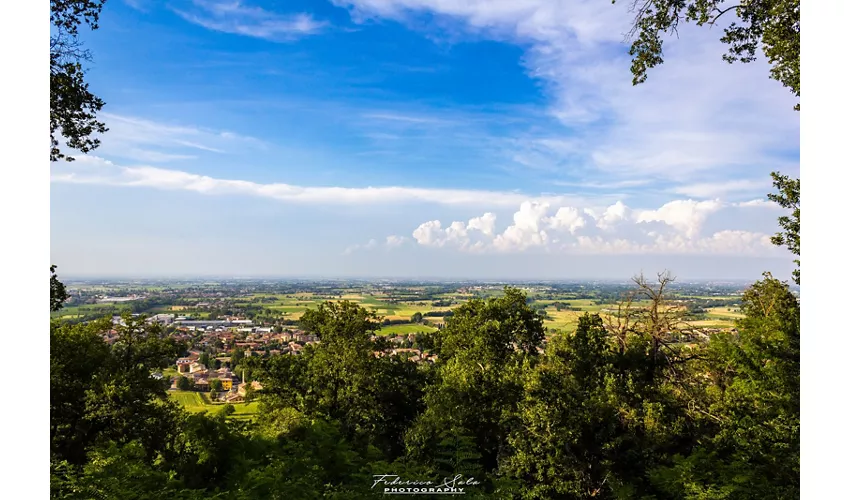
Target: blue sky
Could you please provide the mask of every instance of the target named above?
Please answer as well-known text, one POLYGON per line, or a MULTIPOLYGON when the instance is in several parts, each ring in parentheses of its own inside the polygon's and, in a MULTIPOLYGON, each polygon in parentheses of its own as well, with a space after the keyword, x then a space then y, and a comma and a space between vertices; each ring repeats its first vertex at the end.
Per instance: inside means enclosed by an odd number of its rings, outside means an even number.
POLYGON ((109 128, 98 151, 51 167, 51 259, 67 275, 387 276, 489 278, 622 278, 668 268, 683 278, 755 278, 765 269, 787 277, 793 265, 789 253, 768 243, 781 210, 765 200, 772 170, 799 176, 799 119, 791 93, 769 78, 766 62, 731 66, 721 60, 720 30, 686 28, 665 43, 665 64, 651 72, 647 83, 633 88, 624 34, 631 18, 624 5, 598 0, 519 0, 515 1, 375 0, 311 2, 113 0, 105 5, 99 30, 85 36, 94 59, 88 76, 92 90, 108 102, 101 115, 109 128))

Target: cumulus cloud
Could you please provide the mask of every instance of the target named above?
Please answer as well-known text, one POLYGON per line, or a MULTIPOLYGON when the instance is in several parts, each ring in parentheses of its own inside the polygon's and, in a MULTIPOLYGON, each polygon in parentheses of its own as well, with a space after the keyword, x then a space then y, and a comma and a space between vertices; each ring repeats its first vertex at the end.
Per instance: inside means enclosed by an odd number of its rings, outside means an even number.
POLYGON ((387 247, 393 248, 398 247, 404 244, 408 239, 402 236, 392 235, 386 238, 386 243, 387 247))
POLYGON ((435 247, 452 246, 471 251, 483 248, 483 241, 494 236, 495 215, 488 212, 481 216, 472 218, 466 223, 459 221, 452 222, 448 227, 444 228, 439 220, 428 221, 419 225, 412 233, 413 238, 419 245, 435 247))
POLYGON ((638 215, 636 221, 641 222, 660 221, 674 227, 684 233, 688 238, 695 236, 708 216, 722 207, 720 200, 716 200, 697 202, 693 200, 676 200, 667 203, 658 209, 641 211, 638 215))
POLYGON ((348 247, 343 251, 343 255, 349 255, 357 251, 364 250, 369 250, 377 247, 378 243, 376 239, 371 239, 365 244, 355 244, 348 247))
POLYGON ((777 251, 767 234, 739 229, 726 229, 703 234, 702 229, 706 218, 724 208, 736 209, 737 204, 725 205, 718 200, 699 202, 691 200, 675 200, 655 209, 633 210, 621 202, 613 204, 595 216, 593 210, 567 206, 553 211, 548 203, 529 201, 523 202, 513 216, 512 223, 499 232, 495 230, 496 215, 488 214, 470 219, 467 224, 456 221, 445 228, 439 220, 426 221, 413 231, 413 239, 422 246, 479 252, 512 253, 534 250, 552 253, 583 254, 642 254, 651 253, 674 254, 743 254, 762 255, 777 251), (493 224, 488 223, 486 232, 474 230, 484 217, 493 224))
POLYGON ((549 221, 550 226, 554 229, 567 229, 570 233, 574 234, 579 228, 583 227, 586 223, 585 219, 581 216, 576 208, 572 207, 561 207, 549 221))
POLYGON ((481 216, 470 219, 467 226, 467 230, 476 230, 487 236, 493 236, 495 227, 496 216, 492 213, 488 212, 481 216))
MULTIPOLYGON (((604 229, 611 229, 619 223, 628 219, 631 214, 631 209, 625 205, 622 201, 617 201, 616 203, 606 208, 606 209, 599 218, 595 217, 597 227, 604 229)), ((593 216, 594 212, 589 208, 586 213, 593 216)))
POLYGON ((501 234, 497 235, 493 241, 493 245, 496 249, 504 251, 523 250, 532 247, 544 246, 549 241, 549 236, 544 229, 547 225, 546 214, 549 208, 549 204, 536 202, 524 202, 520 207, 519 211, 514 214, 514 223, 501 234))

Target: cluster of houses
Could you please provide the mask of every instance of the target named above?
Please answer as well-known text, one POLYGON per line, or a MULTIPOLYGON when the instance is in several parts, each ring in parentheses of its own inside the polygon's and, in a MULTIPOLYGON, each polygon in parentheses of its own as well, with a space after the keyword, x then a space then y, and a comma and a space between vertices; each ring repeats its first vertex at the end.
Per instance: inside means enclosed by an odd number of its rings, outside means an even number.
POLYGON ((195 345, 204 348, 215 347, 227 352, 237 349, 243 349, 246 356, 258 355, 266 351, 269 355, 288 354, 297 354, 303 349, 303 345, 318 343, 318 337, 299 330, 289 330, 278 333, 274 333, 271 328, 253 327, 230 328, 216 327, 217 328, 204 330, 199 334, 195 333, 194 341, 195 345))
MULTIPOLYGON (((231 403, 244 402, 249 386, 257 391, 262 390, 262 385, 256 381, 248 382, 240 378, 227 367, 223 367, 216 370, 207 367, 199 362, 200 353, 192 350, 187 357, 178 358, 176 362, 177 371, 179 375, 187 378, 192 384, 194 389, 203 392, 210 391, 211 381, 216 379, 220 381, 222 390, 216 395, 219 401, 231 403)), ((177 390, 179 377, 172 382, 171 390, 177 390)))
MULTIPOLYGON (((377 357, 391 356, 404 356, 407 360, 418 363, 426 362, 435 363, 438 358, 436 354, 430 354, 414 347, 396 347, 386 351, 374 351, 373 355, 377 357)), ((392 343, 399 345, 412 345, 416 338, 416 333, 411 333, 406 336, 398 336, 386 338, 392 343)), ((379 338, 377 335, 372 335, 370 339, 374 341, 379 338)))
POLYGON ((382 357, 391 355, 394 356, 405 356, 408 361, 419 363, 424 362, 435 363, 438 358, 436 354, 430 354, 419 349, 415 348, 397 348, 387 351, 374 351, 373 355, 377 357, 382 357))

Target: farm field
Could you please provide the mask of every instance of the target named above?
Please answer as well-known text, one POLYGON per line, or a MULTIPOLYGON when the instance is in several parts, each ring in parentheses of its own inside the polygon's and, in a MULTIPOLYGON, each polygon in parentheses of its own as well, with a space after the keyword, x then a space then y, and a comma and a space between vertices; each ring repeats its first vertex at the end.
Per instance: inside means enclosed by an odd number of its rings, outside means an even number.
MULTIPOLYGON (((546 307, 547 318, 544 322, 545 327, 559 332, 568 333, 574 331, 577 326, 579 317, 586 313, 598 313, 604 318, 606 314, 615 314, 617 310, 617 304, 597 304, 593 299, 571 299, 566 298, 557 300, 540 300, 534 302, 541 304, 551 304, 546 307), (555 302, 559 302, 570 307, 582 309, 580 311, 575 311, 564 309, 560 311, 552 304, 555 302)), ((694 327, 711 328, 730 328, 734 326, 734 320, 744 316, 735 307, 716 307, 708 309, 705 319, 689 321, 688 324, 694 327)), ((643 307, 649 304, 645 301, 637 301, 632 304, 636 307, 643 307)))
MULTIPOLYGON (((192 391, 169 391, 169 397, 182 405, 187 411, 194 412, 208 411, 212 414, 218 413, 225 407, 225 403, 210 403, 206 394, 192 391)), ((258 412, 259 402, 251 402, 249 403, 236 403, 232 404, 236 412, 229 417, 242 420, 251 419, 258 412)))
POLYGON ((305 293, 296 295, 270 294, 254 294, 248 297, 240 298, 234 302, 241 305, 256 304, 274 311, 284 313, 287 319, 299 319, 308 308, 314 308, 329 300, 334 301, 349 300, 369 310, 386 319, 393 320, 408 320, 417 312, 421 313, 450 310, 460 304, 455 304, 451 307, 445 306, 435 307, 427 300, 419 300, 391 303, 386 296, 366 294, 346 294, 339 298, 328 299, 305 293), (261 299, 255 303, 254 299, 261 299))
POLYGON ((394 325, 384 326, 376 333, 380 335, 386 335, 394 333, 397 334, 404 334, 424 332, 432 332, 437 330, 437 328, 428 325, 410 324, 402 324, 400 325, 394 325))
POLYGON ((743 318, 744 316, 740 311, 740 309, 728 307, 717 307, 713 308, 708 308, 708 316, 713 317, 732 320, 737 319, 743 318))
POLYGON ((90 314, 96 314, 101 313, 106 315, 108 311, 114 309, 116 305, 109 303, 104 304, 95 304, 75 306, 68 306, 64 307, 58 311, 51 312, 51 319, 72 319, 90 314))

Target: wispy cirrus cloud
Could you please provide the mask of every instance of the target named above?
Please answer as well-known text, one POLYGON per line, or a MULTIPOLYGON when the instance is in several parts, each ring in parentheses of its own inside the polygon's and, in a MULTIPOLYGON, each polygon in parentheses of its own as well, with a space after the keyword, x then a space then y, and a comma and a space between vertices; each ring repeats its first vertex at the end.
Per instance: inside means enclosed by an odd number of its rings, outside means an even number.
POLYGON ((102 113, 98 115, 108 125, 109 131, 101 137, 102 144, 98 151, 104 154, 134 161, 157 163, 196 159, 200 154, 209 153, 221 154, 248 147, 265 148, 266 144, 259 139, 227 131, 220 131, 199 127, 160 122, 138 117, 111 113, 102 113))
POLYGON ((303 13, 283 14, 269 11, 260 7, 247 5, 239 0, 229 1, 201 0, 193 0, 191 4, 181 8, 172 6, 172 10, 185 20, 214 31, 253 37, 276 42, 292 41, 305 36, 317 34, 327 27, 328 23, 314 19, 310 14, 303 13))
POLYGON ((670 190, 675 193, 693 197, 706 198, 729 195, 731 193, 745 194, 764 193, 770 190, 771 184, 769 177, 761 179, 743 179, 715 182, 687 184, 674 187, 670 190))
POLYGON ((719 40, 721 31, 689 26, 680 27, 681 37, 665 39, 665 64, 652 70, 648 82, 632 87, 627 45, 622 42, 634 16, 627 11, 629 2, 600 2, 596 0, 537 0, 453 2, 438 0, 335 0, 336 4, 348 7, 355 22, 371 18, 393 19, 421 30, 420 18, 433 18, 450 22, 426 23, 428 35, 453 40, 465 37, 484 38, 516 44, 525 48, 523 62, 529 76, 543 83, 550 100, 546 111, 565 128, 561 137, 549 132, 543 141, 532 136, 514 146, 513 161, 529 168, 560 173, 578 170, 617 182, 647 176, 686 186, 698 175, 705 184, 689 188, 691 193, 709 197, 734 187, 717 184, 740 176, 744 167, 748 176, 767 174, 779 164, 785 171, 798 168, 799 160, 788 155, 799 145, 799 117, 792 109, 795 97, 769 78, 766 61, 743 65, 729 65, 720 58, 726 47, 719 40))

